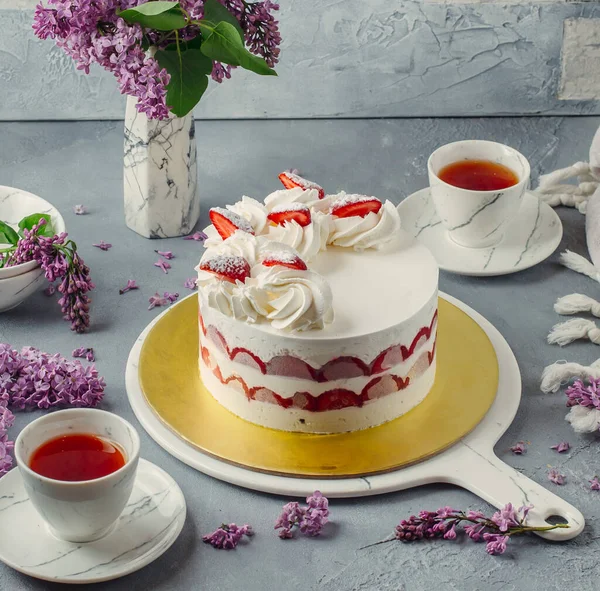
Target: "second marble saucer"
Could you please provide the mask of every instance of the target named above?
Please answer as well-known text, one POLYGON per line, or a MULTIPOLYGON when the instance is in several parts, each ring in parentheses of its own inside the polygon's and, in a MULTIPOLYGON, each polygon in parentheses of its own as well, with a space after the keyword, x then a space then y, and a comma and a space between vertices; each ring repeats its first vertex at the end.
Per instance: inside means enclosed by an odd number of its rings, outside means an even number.
POLYGON ((83 584, 111 580, 138 570, 163 554, 175 541, 182 529, 186 514, 186 503, 179 486, 167 473, 148 461, 140 459, 132 496, 112 532, 97 541, 77 544, 59 540, 50 533, 45 523, 32 505, 25 491, 18 467, 14 469, 0 479, 0 560, 18 571, 36 578, 54 582, 83 584))
POLYGON ((476 276, 491 276, 509 274, 523 270, 542 262, 556 250, 562 238, 562 224, 559 217, 553 209, 530 192, 525 193, 521 207, 515 214, 513 222, 507 229, 503 239, 498 245, 486 248, 468 248, 460 246, 450 239, 435 210, 430 194, 430 189, 426 188, 407 197, 399 206, 403 229, 413 236, 431 251, 441 269, 458 274, 476 276))

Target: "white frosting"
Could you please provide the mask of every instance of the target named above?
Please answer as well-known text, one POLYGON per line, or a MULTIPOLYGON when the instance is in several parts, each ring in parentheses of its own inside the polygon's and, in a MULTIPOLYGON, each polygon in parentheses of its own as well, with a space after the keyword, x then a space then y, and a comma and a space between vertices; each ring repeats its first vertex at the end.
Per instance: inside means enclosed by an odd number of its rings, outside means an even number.
POLYGON ((437 307, 438 272, 436 263, 429 251, 400 229, 398 240, 380 251, 369 249, 361 252, 332 245, 319 255, 311 265, 311 270, 316 271, 326 279, 332 290, 335 315, 334 321, 322 330, 306 332, 284 332, 274 329, 268 321, 249 325, 220 314, 204 305, 202 296, 199 300, 205 326, 212 325, 222 333, 231 349, 238 347, 248 348, 265 361, 288 352, 318 368, 336 356, 355 356, 369 364, 375 355, 390 346, 400 344, 408 346, 421 328, 429 325, 437 307))
MULTIPOLYGON (((248 262, 251 267, 257 263, 260 259, 260 251, 265 248, 269 241, 264 237, 258 237, 243 231, 237 231, 224 241, 219 237, 206 250, 201 259, 201 263, 209 259, 219 255, 241 256, 248 262)), ((216 279, 214 275, 211 276, 216 279)))
POLYGON ((295 249, 305 262, 309 262, 315 258, 320 252, 326 249, 330 230, 330 216, 320 212, 314 212, 312 215, 312 222, 306 226, 302 227, 295 221, 286 222, 282 225, 274 226, 269 226, 268 238, 288 245, 295 249))
POLYGON ((389 201, 385 201, 378 213, 370 212, 365 217, 355 216, 343 218, 332 217, 331 228, 328 243, 347 248, 351 247, 357 250, 363 250, 371 248, 380 249, 397 237, 401 226, 400 218, 397 208, 389 201))
POLYGON ((328 202, 319 199, 319 194, 317 190, 313 189, 305 190, 299 187, 298 188, 278 190, 268 195, 264 200, 266 208, 270 213, 274 208, 289 204, 295 203, 303 204, 316 211, 322 211, 328 202))

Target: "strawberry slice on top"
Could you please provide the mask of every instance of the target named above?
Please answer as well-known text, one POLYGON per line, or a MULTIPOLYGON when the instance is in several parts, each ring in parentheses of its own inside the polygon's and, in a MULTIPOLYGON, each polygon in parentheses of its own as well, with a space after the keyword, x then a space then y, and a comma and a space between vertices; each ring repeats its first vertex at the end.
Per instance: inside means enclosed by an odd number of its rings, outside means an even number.
POLYGON ((247 260, 241 256, 229 255, 218 255, 203 262, 199 265, 199 269, 216 275, 219 279, 233 283, 239 281, 243 283, 246 279, 250 277, 250 266, 247 260))
POLYGON ((230 236, 236 231, 239 230, 255 235, 255 232, 251 224, 245 219, 236 213, 220 207, 215 207, 210 209, 209 216, 212 223, 223 240, 227 239, 230 236))
POLYGON ((268 267, 281 266, 297 270, 307 270, 307 265, 297 254, 287 251, 277 251, 275 252, 267 252, 262 261, 262 265, 268 267))
POLYGON ((382 202, 375 197, 355 194, 346 194, 333 201, 331 208, 331 214, 336 217, 341 218, 353 217, 355 216, 364 217, 370 213, 378 213, 382 206, 382 202))
POLYGON ((285 171, 279 174, 278 177, 286 189, 292 189, 298 187, 306 190, 313 189, 318 191, 319 200, 325 198, 325 191, 321 186, 314 182, 304 178, 294 173, 285 171))
POLYGON ((267 217, 273 223, 277 225, 282 225, 286 222, 294 221, 303 227, 304 227, 310 224, 312 220, 310 210, 305 204, 299 203, 291 203, 287 204, 284 204, 274 207, 267 217))

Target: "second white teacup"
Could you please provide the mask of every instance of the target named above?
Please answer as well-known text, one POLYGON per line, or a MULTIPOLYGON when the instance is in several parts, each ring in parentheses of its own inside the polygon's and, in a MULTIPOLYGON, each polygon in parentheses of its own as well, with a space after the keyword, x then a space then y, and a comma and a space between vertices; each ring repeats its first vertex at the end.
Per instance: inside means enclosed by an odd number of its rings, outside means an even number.
POLYGON ((110 532, 129 500, 135 480, 140 448, 139 436, 132 425, 115 414, 99 410, 81 408, 54 412, 37 419, 23 429, 15 442, 15 456, 30 500, 56 537, 73 542, 94 541, 110 532), (81 481, 62 481, 43 476, 30 469, 29 462, 34 451, 49 440, 67 434, 89 434, 104 438, 117 444, 124 452, 125 464, 118 470, 100 478, 81 481))
POLYGON ((435 208, 442 223, 448 231, 450 238, 459 245, 474 248, 492 247, 502 240, 507 223, 512 217, 517 215, 525 191, 529 186, 530 166, 526 158, 516 150, 503 144, 481 140, 465 140, 444 145, 433 152, 428 161, 428 171, 431 194, 435 208), (487 191, 470 190, 450 185, 438 177, 439 172, 448 165, 465 160, 485 160, 500 164, 512 170, 518 178, 517 184, 501 190, 487 191))

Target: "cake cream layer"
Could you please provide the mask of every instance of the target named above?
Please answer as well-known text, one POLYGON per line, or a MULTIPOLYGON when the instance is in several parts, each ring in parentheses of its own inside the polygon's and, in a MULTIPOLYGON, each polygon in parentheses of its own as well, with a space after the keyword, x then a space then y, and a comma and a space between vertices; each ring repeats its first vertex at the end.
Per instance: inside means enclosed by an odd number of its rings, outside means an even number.
POLYGON ((241 377, 248 388, 267 388, 275 392, 283 398, 291 398, 298 392, 303 392, 315 397, 323 393, 337 388, 344 389, 360 394, 371 385, 376 386, 378 378, 391 375, 403 379, 421 375, 430 364, 434 356, 435 342, 435 331, 432 331, 431 337, 418 345, 410 357, 376 374, 322 381, 277 375, 264 374, 257 368, 230 359, 226 352, 219 348, 208 338, 201 336, 201 347, 209 352, 203 354, 212 367, 218 366, 221 375, 224 380, 234 377, 241 377))
POLYGON ((437 307, 438 268, 430 252, 411 238, 404 231, 400 231, 397 238, 383 249, 358 251, 346 248, 329 247, 311 263, 311 267, 327 279, 332 291, 335 317, 332 323, 319 330, 299 332, 286 332, 275 329, 267 322, 247 323, 225 315, 208 305, 199 290, 200 311, 205 326, 213 326, 222 334, 231 350, 239 347, 250 351, 265 362, 277 356, 292 355, 316 367, 323 365, 336 357, 353 356, 369 364, 375 355, 393 345, 402 344, 408 346, 421 328, 429 326, 437 307))
POLYGON ((203 382, 214 398, 227 409, 241 418, 253 423, 278 430, 317 433, 337 433, 358 430, 376 426, 394 419, 404 414, 416 406, 426 397, 434 383, 436 362, 432 363, 420 377, 409 384, 406 388, 378 399, 371 400, 359 407, 351 407, 319 412, 310 411, 297 408, 284 408, 276 404, 246 398, 241 390, 221 383, 204 363, 200 361, 200 371, 203 382))

